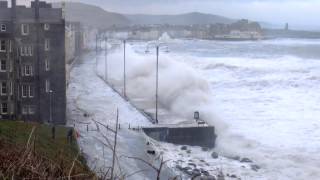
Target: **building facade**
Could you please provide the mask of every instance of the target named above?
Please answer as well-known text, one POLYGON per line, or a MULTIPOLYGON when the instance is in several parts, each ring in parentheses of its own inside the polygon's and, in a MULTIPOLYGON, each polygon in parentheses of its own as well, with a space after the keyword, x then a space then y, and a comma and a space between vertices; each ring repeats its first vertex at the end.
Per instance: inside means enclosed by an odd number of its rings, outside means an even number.
POLYGON ((12 0, 10 8, 7 1, 0 1, 0 97, 0 119, 5 120, 14 120, 33 121, 43 123, 65 124, 66 120, 66 87, 65 64, 65 24, 62 9, 56 8, 52 8, 51 4, 37 0, 31 2, 31 7, 19 6, 16 5, 16 0, 12 0))

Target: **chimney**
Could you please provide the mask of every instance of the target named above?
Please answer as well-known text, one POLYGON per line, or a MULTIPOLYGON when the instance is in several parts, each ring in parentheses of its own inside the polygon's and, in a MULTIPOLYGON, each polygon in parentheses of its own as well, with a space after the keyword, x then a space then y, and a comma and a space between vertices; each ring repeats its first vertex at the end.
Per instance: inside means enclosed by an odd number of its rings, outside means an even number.
POLYGON ((11 0, 11 15, 13 20, 17 19, 16 18, 16 0, 11 0))
POLYGON ((16 7, 16 0, 11 0, 11 7, 14 8, 16 7))
POLYGON ((40 5, 39 0, 35 0, 35 5, 34 3, 35 7, 34 6, 35 10, 35 19, 37 19, 38 21, 39 17, 40 11, 39 13, 40 5))

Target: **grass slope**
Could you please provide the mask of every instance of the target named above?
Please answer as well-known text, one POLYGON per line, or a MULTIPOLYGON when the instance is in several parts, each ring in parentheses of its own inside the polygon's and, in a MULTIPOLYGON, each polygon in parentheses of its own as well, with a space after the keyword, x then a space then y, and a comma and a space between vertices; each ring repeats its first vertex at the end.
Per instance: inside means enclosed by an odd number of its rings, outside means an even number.
MULTIPOLYGON (((5 159, 1 160, 0 161, 5 162, 9 159, 16 160, 18 165, 19 163, 18 155, 24 158, 23 155, 29 153, 29 155, 25 157, 28 162, 24 164, 25 168, 24 174, 21 174, 22 177, 34 172, 29 172, 27 166, 37 167, 31 164, 33 163, 40 162, 47 168, 51 168, 53 173, 50 177, 59 178, 68 175, 69 170, 73 167, 72 175, 83 174, 87 175, 85 179, 94 178, 94 174, 89 169, 86 165, 84 158, 82 157, 75 139, 72 143, 68 143, 67 138, 67 132, 70 129, 62 126, 56 127, 56 138, 52 140, 51 133, 51 126, 31 123, 27 123, 12 121, 0 121, 0 157, 5 159), (27 143, 30 135, 34 127, 36 127, 30 139, 29 147, 27 143), (56 169, 51 167, 56 166, 56 169)), ((12 174, 19 173, 6 168, 8 165, 0 163, 0 175, 4 177, 12 176, 12 174)), ((43 167, 38 167, 40 172, 42 173, 43 167)), ((20 178, 25 178, 17 176, 20 178)))

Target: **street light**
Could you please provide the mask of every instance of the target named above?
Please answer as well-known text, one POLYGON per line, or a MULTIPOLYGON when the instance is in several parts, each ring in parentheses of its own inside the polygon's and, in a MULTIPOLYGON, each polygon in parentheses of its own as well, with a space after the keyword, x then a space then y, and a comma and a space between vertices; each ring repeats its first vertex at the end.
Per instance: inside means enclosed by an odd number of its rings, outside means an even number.
POLYGON ((53 124, 52 129, 52 139, 55 139, 55 123, 53 122, 52 115, 52 103, 53 97, 52 99, 53 94, 53 90, 51 90, 49 91, 49 95, 50 99, 49 97, 50 101, 49 99, 50 107, 49 112, 50 110, 49 114, 50 112, 50 116, 49 123, 52 124, 53 124))
MULTIPOLYGON (((159 57, 160 47, 163 45, 165 45, 165 43, 155 43, 156 49, 156 100, 155 105, 156 107, 155 122, 157 124, 159 123, 158 118, 158 100, 159 94, 158 96, 159 88, 159 57)), ((149 51, 149 43, 147 46, 147 50, 144 52, 148 53, 149 51)), ((168 47, 169 46, 165 46, 168 48, 166 48, 166 52, 169 52, 168 47)))
POLYGON ((49 97, 50 101, 49 99, 50 107, 49 112, 50 110, 49 114, 50 112, 50 117, 49 122, 52 123, 53 123, 52 116, 52 102, 53 90, 51 90, 49 91, 49 95, 50 99, 49 97))
POLYGON ((107 45, 108 39, 105 34, 105 81, 108 82, 108 64, 107 59, 108 51, 107 47, 108 49, 107 45))
POLYGON ((123 63, 124 63, 123 67, 124 65, 123 70, 123 81, 124 85, 123 83, 124 89, 124 93, 123 91, 124 95, 124 98, 126 98, 126 40, 123 40, 124 50, 124 55, 123 53, 124 57, 123 63))

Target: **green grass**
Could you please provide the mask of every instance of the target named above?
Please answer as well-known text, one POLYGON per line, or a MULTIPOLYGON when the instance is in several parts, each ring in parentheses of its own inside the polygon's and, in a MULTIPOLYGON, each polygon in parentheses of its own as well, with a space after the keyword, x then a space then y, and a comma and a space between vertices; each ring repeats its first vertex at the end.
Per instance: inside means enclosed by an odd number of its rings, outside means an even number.
POLYGON ((36 127, 32 140, 32 147, 36 153, 49 159, 53 161, 60 161, 55 163, 61 163, 61 159, 63 159, 63 163, 67 163, 71 165, 76 156, 79 154, 78 159, 79 163, 76 163, 77 169, 82 169, 86 173, 91 173, 89 169, 86 164, 85 160, 79 152, 79 148, 74 137, 73 143, 69 143, 67 139, 67 134, 70 128, 62 126, 56 126, 56 135, 55 139, 52 139, 52 126, 48 125, 33 123, 27 123, 15 121, 0 121, 0 139, 6 142, 16 146, 25 147, 27 143, 28 139, 33 127, 36 127))

